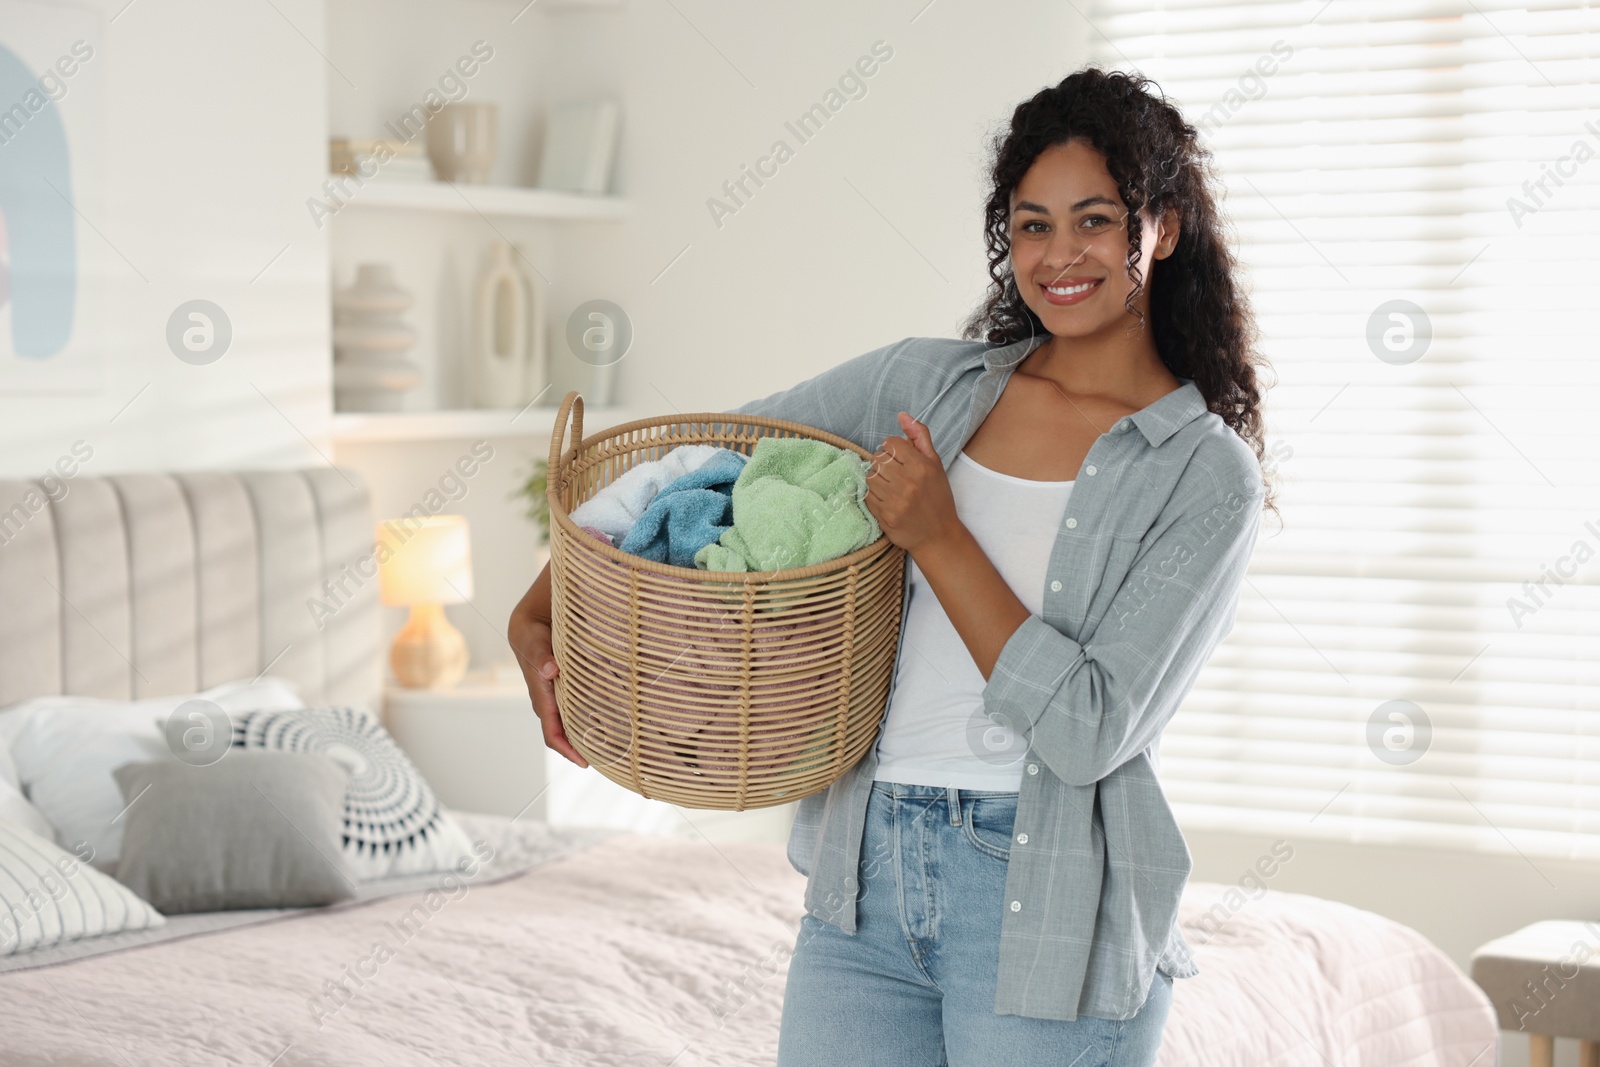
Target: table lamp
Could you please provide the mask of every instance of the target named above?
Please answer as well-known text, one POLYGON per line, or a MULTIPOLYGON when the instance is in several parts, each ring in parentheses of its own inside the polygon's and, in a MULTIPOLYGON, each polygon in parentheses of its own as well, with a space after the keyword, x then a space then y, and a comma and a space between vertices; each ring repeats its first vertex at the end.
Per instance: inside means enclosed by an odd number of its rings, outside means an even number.
POLYGON ((469 655, 463 635, 446 619, 443 604, 464 602, 473 596, 470 542, 466 518, 458 515, 438 515, 420 519, 402 517, 379 525, 379 538, 392 548, 388 559, 380 561, 380 595, 384 605, 410 607, 409 618, 392 643, 390 662, 397 680, 405 687, 447 687, 460 681, 467 668, 469 655), (397 536, 406 536, 405 540, 396 545, 397 536))

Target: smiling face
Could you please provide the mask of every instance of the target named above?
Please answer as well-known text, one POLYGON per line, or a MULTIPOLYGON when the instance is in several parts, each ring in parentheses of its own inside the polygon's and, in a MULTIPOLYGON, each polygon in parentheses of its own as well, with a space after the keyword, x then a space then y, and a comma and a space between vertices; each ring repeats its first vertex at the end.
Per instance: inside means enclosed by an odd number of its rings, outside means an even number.
MULTIPOLYGON (((1126 267, 1128 244, 1127 211, 1101 153, 1081 139, 1073 139, 1042 151, 1011 194, 1010 262, 1021 298, 1054 336, 1085 337, 1128 326, 1130 317, 1123 304, 1134 286, 1126 267)), ((1141 214, 1142 237, 1139 269, 1147 287, 1132 304, 1148 317, 1151 263, 1170 254, 1178 236, 1175 218, 1158 227, 1146 212, 1141 214)))

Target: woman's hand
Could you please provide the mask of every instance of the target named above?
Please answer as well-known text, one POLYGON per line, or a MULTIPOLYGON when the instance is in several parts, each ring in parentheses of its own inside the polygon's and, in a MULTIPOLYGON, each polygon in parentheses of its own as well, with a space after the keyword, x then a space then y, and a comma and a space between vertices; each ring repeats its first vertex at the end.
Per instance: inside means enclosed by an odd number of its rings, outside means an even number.
POLYGON ((541 721, 545 745, 561 754, 580 767, 588 768, 589 764, 570 743, 565 734, 556 700, 554 681, 559 669, 554 656, 551 626, 542 619, 514 619, 508 635, 525 679, 535 712, 541 721))
POLYGON ((879 452, 874 455, 872 470, 868 472, 866 506, 878 521, 891 542, 911 553, 949 541, 960 531, 961 525, 944 465, 933 448, 928 428, 905 412, 899 412, 899 421, 907 436, 886 438, 879 452))

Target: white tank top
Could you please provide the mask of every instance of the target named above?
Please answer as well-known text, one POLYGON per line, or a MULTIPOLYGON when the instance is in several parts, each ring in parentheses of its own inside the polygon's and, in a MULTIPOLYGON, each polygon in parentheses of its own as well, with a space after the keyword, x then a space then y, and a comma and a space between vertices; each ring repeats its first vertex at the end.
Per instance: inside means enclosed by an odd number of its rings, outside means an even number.
MULTIPOLYGON (((921 570, 912 559, 909 609, 893 698, 877 746, 876 780, 966 789, 1008 791, 1019 789, 1026 746, 1012 731, 988 718, 981 698, 986 681, 921 570)), ((992 471, 959 451, 948 475, 958 515, 1015 595, 1033 615, 1042 615, 1045 575, 1074 481, 1035 481, 992 471)))

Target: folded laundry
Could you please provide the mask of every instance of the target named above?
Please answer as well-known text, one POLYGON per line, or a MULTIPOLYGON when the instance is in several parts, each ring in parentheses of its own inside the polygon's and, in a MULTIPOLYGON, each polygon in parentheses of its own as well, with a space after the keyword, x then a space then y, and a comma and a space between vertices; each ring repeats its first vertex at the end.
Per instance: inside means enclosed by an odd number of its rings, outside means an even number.
POLYGON ((586 525, 580 528, 608 545, 614 545, 614 539, 603 531, 595 527, 586 525))
POLYGON ((747 463, 747 456, 730 449, 720 449, 718 455, 661 489, 617 546, 622 551, 675 566, 693 568, 696 551, 717 540, 732 524, 732 489, 747 463))
POLYGON ((647 461, 630 468, 572 511, 571 517, 579 526, 592 526, 617 540, 624 537, 662 488, 728 450, 711 445, 689 444, 673 448, 660 459, 647 461))
POLYGON ((695 567, 710 571, 762 571, 807 566, 832 560, 874 543, 882 534, 880 524, 864 504, 871 461, 822 441, 796 437, 765 436, 761 438, 732 488, 732 524, 715 543, 706 545, 693 555, 695 567))

